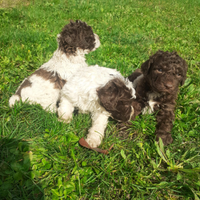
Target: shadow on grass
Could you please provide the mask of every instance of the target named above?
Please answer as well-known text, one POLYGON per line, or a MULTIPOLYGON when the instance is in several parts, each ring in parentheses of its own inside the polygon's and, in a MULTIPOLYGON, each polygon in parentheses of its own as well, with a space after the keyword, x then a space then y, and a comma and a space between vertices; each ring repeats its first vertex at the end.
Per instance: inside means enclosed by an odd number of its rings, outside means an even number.
POLYGON ((32 153, 29 149, 29 145, 27 141, 20 140, 14 139, 9 139, 9 137, 1 137, 0 140, 0 200, 9 199, 44 199, 42 187, 38 183, 34 181, 33 176, 31 169, 31 159, 32 153))

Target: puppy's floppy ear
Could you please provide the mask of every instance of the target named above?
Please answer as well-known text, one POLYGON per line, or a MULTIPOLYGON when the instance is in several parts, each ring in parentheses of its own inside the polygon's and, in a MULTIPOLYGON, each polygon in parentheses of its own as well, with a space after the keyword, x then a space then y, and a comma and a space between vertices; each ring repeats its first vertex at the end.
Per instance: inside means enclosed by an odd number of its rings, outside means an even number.
POLYGON ((98 89, 97 88, 97 92, 100 102, 100 104, 108 111, 115 110, 117 102, 117 98, 116 98, 118 93, 118 89, 116 84, 114 80, 110 81, 103 87, 98 89))
POLYGON ((110 81, 103 87, 97 90, 98 98, 99 96, 100 103, 107 111, 111 113, 112 117, 117 120, 124 121, 128 121, 132 112, 133 111, 131 106, 132 96, 131 89, 127 88, 125 84, 121 80, 116 78, 110 81))
POLYGON ((146 76, 149 72, 150 69, 153 64, 154 63, 158 63, 162 60, 164 52, 160 50, 158 50, 153 56, 149 56, 151 57, 141 65, 141 69, 143 74, 146 76))
POLYGON ((150 59, 144 62, 141 66, 142 73, 146 76, 148 73, 152 63, 153 63, 153 59, 151 57, 150 59))

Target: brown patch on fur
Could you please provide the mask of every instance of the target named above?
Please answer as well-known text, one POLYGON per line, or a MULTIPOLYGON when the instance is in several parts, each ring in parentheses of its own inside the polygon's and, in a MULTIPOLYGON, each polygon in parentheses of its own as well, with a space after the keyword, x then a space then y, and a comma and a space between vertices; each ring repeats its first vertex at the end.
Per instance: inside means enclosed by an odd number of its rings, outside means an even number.
POLYGON ((129 120, 132 112, 131 104, 132 100, 132 96, 131 89, 127 88, 123 81, 117 78, 115 78, 107 83, 105 86, 97 90, 98 98, 99 96, 100 104, 109 112, 110 112, 112 117, 117 120, 122 121, 124 122, 129 120))
POLYGON ((21 90, 27 87, 29 87, 33 84, 27 79, 25 79, 25 81, 21 84, 19 88, 16 92, 15 94, 21 97, 21 90))
POLYGON ((95 46, 95 37, 91 27, 86 24, 86 23, 79 20, 76 20, 76 22, 73 22, 71 19, 70 23, 65 26, 60 34, 60 37, 58 38, 59 42, 59 49, 68 55, 76 55, 77 48, 83 49, 83 50, 87 49, 91 51, 95 46))
POLYGON ((37 70, 30 76, 35 75, 39 76, 46 80, 48 80, 52 83, 54 83, 54 88, 57 89, 61 90, 65 84, 66 82, 66 80, 64 80, 59 76, 57 72, 56 73, 47 71, 43 69, 38 69, 40 70, 37 70))
MULTIPOLYGON (((148 105, 149 98, 149 94, 155 93, 160 95, 154 97, 153 101, 157 102, 154 106, 154 110, 157 114, 156 115, 157 124, 155 133, 157 142, 160 137, 165 145, 172 143, 173 140, 170 133, 173 126, 174 117, 174 113, 178 91, 179 91, 179 85, 183 85, 186 78, 187 66, 186 61, 177 55, 176 51, 172 53, 168 52, 158 51, 146 61, 141 65, 141 69, 144 76, 137 84, 136 88, 136 99, 133 103, 133 107, 137 110, 138 109, 133 117, 133 121, 137 113, 140 113, 144 107, 148 105)), ((127 78, 133 82, 137 77, 138 72, 134 72, 127 78)))

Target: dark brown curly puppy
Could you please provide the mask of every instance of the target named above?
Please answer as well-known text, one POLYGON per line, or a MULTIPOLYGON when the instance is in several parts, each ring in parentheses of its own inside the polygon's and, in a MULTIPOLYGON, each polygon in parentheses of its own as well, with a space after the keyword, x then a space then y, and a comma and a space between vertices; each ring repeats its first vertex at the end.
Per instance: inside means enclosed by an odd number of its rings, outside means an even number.
POLYGON ((136 100, 133 101, 133 105, 135 112, 134 116, 132 119, 141 112, 144 113, 150 113, 155 112, 157 122, 155 134, 156 134, 156 141, 158 141, 160 137, 165 145, 172 143, 173 140, 170 133, 173 126, 174 114, 179 85, 183 85, 186 78, 186 73, 188 67, 185 60, 180 57, 176 52, 171 53, 169 52, 164 52, 159 50, 145 62, 141 66, 141 70, 137 70, 131 74, 128 78, 133 84, 136 90, 136 100))

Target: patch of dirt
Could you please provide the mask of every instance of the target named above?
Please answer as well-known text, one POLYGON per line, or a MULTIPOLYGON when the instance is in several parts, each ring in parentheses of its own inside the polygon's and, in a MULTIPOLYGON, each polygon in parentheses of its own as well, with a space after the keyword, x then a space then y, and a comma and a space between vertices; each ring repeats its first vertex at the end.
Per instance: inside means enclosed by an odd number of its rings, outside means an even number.
POLYGON ((20 5, 27 6, 30 4, 30 0, 0 0, 0 8, 10 8, 15 7, 20 5))

